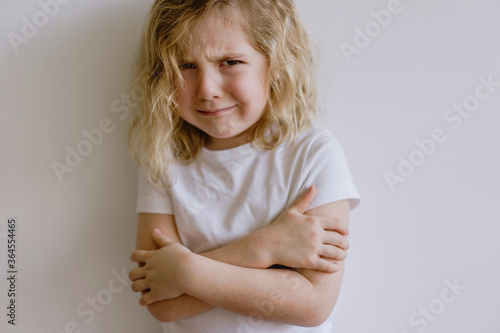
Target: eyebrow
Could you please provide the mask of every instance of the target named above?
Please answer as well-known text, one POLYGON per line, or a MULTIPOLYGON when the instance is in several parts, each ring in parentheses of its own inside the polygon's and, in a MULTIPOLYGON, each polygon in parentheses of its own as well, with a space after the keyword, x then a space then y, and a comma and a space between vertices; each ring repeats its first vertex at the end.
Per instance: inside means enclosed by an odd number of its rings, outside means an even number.
POLYGON ((247 58, 248 56, 249 55, 238 53, 228 53, 220 57, 217 58, 221 59, 228 59, 247 58))
MULTIPOLYGON (((211 61, 218 61, 232 59, 239 59, 244 60, 248 58, 249 56, 248 54, 236 53, 222 53, 218 54, 213 55, 215 56, 210 56, 207 58, 211 61)), ((187 56, 185 57, 180 58, 181 63, 191 63, 195 62, 192 57, 187 56)))

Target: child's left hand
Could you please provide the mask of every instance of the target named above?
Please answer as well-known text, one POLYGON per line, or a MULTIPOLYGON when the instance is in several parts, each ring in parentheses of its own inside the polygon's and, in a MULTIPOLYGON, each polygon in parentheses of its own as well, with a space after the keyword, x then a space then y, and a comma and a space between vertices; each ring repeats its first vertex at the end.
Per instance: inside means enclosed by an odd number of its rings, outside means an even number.
POLYGON ((141 305, 146 306, 158 301, 174 298, 184 294, 182 286, 182 282, 186 280, 185 275, 187 273, 192 256, 192 252, 184 246, 169 239, 160 230, 156 229, 153 233, 153 237, 155 241, 160 248, 152 251, 138 250, 132 253, 131 260, 138 263, 140 267, 132 270, 129 274, 130 281, 133 281, 132 290, 136 292, 144 293, 139 302, 141 305))

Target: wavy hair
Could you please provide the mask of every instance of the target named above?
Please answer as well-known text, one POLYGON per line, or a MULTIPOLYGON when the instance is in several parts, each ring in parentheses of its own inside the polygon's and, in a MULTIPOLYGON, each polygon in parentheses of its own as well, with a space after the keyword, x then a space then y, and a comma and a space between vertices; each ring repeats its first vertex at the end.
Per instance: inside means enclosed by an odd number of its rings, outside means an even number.
POLYGON ((195 158, 204 144, 205 133, 183 120, 180 116, 177 97, 183 83, 179 63, 194 29, 204 19, 221 19, 230 24, 238 24, 247 34, 250 42, 255 49, 266 56, 268 62, 270 89, 266 109, 261 118, 251 129, 252 142, 262 149, 273 149, 284 142, 292 140, 302 131, 311 126, 311 117, 316 108, 316 89, 313 76, 314 62, 306 32, 301 23, 293 0, 156 0, 151 9, 143 37, 138 61, 132 83, 134 89, 140 90, 143 96, 140 102, 138 114, 130 129, 129 136, 129 147, 131 156, 145 171, 150 181, 168 186, 164 179, 172 162, 188 162, 195 158))

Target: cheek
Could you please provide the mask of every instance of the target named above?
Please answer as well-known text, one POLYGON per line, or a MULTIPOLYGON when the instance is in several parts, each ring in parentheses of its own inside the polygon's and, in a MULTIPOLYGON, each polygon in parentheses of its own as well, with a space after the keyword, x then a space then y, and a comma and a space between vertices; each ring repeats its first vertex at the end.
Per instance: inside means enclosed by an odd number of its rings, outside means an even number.
POLYGON ((179 105, 179 114, 182 119, 187 122, 190 123, 193 121, 191 112, 189 112, 190 108, 190 104, 188 96, 181 94, 180 93, 178 101, 179 105))
POLYGON ((193 93, 194 95, 193 89, 186 83, 182 89, 180 91, 178 95, 179 106, 180 106, 182 112, 186 110, 190 107, 191 102, 193 98, 193 93))
POLYGON ((236 83, 231 86, 232 94, 237 97, 240 102, 246 104, 251 104, 257 106, 257 105, 266 104, 269 93, 269 88, 266 84, 262 82, 257 78, 253 78, 247 79, 240 80, 236 83))

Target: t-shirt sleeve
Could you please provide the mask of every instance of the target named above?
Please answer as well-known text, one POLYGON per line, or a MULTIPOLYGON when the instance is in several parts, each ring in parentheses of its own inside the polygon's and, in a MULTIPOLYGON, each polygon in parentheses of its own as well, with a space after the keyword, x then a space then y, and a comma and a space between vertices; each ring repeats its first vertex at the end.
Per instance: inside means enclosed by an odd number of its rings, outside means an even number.
POLYGON ((361 198, 351 176, 343 149, 337 141, 328 131, 324 130, 312 141, 308 147, 302 170, 302 176, 303 182, 299 193, 303 193, 312 185, 316 186, 317 192, 315 197, 309 208, 312 209, 330 203, 341 200, 348 199, 350 203, 350 210, 354 209, 360 202, 361 198))
POLYGON ((158 186, 149 181, 145 175, 144 171, 140 168, 139 173, 137 207, 136 209, 137 213, 171 214, 172 215, 174 214, 172 200, 171 195, 169 194, 167 189, 158 186))

